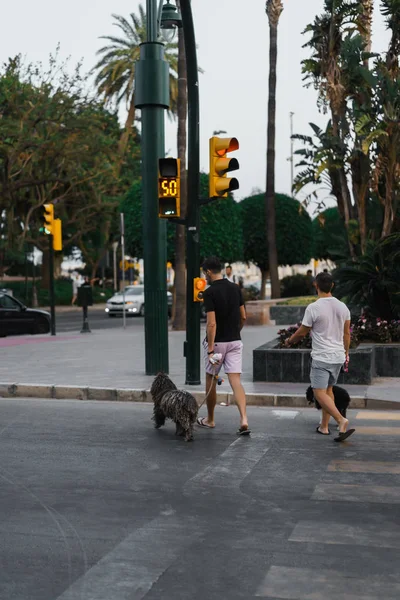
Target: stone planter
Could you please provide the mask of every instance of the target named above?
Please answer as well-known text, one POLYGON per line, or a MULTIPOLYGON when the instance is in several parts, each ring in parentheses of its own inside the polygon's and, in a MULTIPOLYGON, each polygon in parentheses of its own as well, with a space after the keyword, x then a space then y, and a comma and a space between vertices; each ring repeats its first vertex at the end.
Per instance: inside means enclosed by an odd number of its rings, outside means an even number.
POLYGON ((400 377, 400 344, 374 344, 375 356, 375 377, 400 377))
POLYGON ((270 313, 271 319, 274 320, 276 325, 293 325, 301 322, 304 316, 305 311, 307 307, 305 306, 295 306, 281 305, 271 306, 270 313))
POLYGON ((270 311, 272 306, 272 302, 267 300, 261 300, 259 301, 250 301, 246 303, 246 325, 268 325, 272 324, 271 322, 270 311))
MULTIPOLYGON (((278 338, 253 350, 253 381, 309 383, 309 377, 311 361, 311 349, 282 349, 278 348, 278 338)), ((358 348, 350 351, 350 368, 348 373, 341 372, 338 382, 340 384, 371 384, 372 380, 378 373, 376 366, 376 345, 360 345, 358 348)), ((400 352, 400 345, 387 345, 383 350, 379 349, 378 356, 382 357, 379 362, 381 376, 396 376, 395 374, 388 375, 389 367, 393 373, 396 368, 398 377, 400 373, 400 363, 397 352, 400 352), (397 366, 394 364, 397 356, 397 366)))

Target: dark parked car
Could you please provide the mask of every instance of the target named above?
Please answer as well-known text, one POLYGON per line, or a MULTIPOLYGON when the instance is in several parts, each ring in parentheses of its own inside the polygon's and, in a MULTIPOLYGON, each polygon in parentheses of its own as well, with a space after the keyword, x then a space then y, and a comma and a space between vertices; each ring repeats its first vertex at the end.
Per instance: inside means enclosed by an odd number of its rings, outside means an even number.
POLYGON ((8 335, 33 334, 45 334, 50 332, 50 314, 45 311, 28 308, 16 299, 6 293, 0 292, 0 337, 4 337, 8 335))

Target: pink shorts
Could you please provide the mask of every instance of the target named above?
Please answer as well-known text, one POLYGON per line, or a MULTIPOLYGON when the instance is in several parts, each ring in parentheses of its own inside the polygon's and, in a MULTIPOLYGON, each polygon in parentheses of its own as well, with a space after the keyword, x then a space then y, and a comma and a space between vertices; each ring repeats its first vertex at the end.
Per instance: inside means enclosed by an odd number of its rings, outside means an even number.
POLYGON ((228 342, 216 342, 214 345, 214 349, 215 353, 222 354, 222 361, 217 365, 212 365, 209 360, 208 353, 208 346, 205 340, 203 344, 204 350, 204 357, 206 373, 211 374, 218 374, 223 365, 226 374, 233 373, 242 374, 242 364, 243 344, 241 340, 236 341, 228 342))

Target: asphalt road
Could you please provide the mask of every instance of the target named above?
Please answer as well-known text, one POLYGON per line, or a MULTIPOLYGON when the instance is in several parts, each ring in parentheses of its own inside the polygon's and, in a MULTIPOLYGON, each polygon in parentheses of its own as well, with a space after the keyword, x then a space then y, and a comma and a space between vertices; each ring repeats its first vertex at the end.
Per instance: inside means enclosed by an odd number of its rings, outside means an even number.
MULTIPOLYGON (((58 333, 78 332, 82 329, 83 316, 81 308, 73 308, 72 310, 63 312, 56 312, 56 328, 58 333)), ((123 327, 123 318, 118 316, 110 318, 106 314, 104 310, 96 307, 89 307, 88 314, 89 325, 92 330, 110 329, 123 327)), ((127 327, 143 327, 144 323, 144 317, 136 316, 130 316, 126 318, 127 327)))
POLYGON ((151 406, 138 404, 70 401, 0 399, 0 566, 0 598, 10 600, 231 600, 258 598, 304 600, 366 600, 400 598, 400 526, 398 517, 400 500, 400 425, 397 413, 350 412, 358 432, 344 445, 314 433, 318 417, 316 410, 279 410, 255 407, 248 411, 254 434, 249 438, 236 438, 237 414, 235 407, 218 408, 216 430, 197 430, 193 444, 175 437, 172 424, 158 431, 151 426, 151 406))

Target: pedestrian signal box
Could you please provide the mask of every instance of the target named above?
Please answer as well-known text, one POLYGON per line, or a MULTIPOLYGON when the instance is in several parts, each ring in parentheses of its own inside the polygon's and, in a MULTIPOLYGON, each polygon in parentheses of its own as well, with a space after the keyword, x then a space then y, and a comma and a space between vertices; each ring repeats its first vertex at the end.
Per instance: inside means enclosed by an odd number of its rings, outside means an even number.
POLYGON ((175 218, 180 217, 180 159, 172 158, 159 159, 159 218, 175 218))
POLYGON ((203 301, 204 291, 206 288, 207 283, 205 279, 203 278, 198 277, 194 279, 194 296, 193 298, 194 302, 201 302, 203 301))

